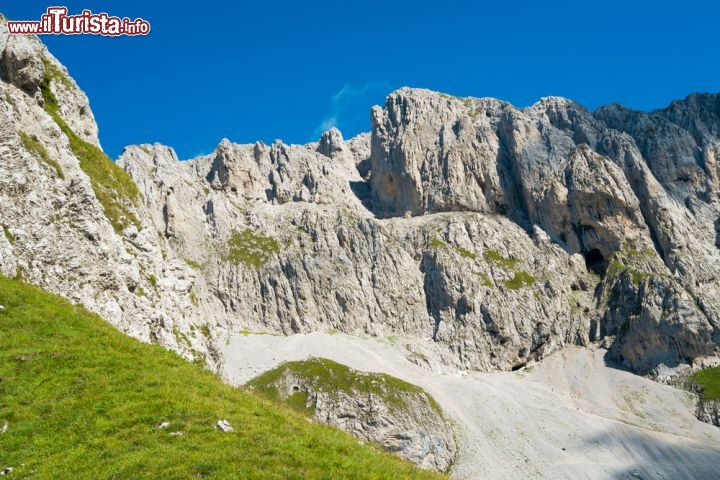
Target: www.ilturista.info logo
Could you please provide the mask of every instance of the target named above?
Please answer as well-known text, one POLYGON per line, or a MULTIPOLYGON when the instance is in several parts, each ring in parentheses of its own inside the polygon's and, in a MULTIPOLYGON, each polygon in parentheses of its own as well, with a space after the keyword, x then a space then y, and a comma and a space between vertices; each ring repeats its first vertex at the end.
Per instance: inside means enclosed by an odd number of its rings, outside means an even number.
POLYGON ((94 14, 89 10, 84 10, 78 15, 67 15, 68 9, 64 7, 49 7, 39 21, 7 21, 7 27, 10 34, 22 35, 41 34, 91 34, 108 36, 135 35, 147 35, 150 31, 150 23, 140 17, 132 21, 128 18, 121 18, 103 13, 94 14))

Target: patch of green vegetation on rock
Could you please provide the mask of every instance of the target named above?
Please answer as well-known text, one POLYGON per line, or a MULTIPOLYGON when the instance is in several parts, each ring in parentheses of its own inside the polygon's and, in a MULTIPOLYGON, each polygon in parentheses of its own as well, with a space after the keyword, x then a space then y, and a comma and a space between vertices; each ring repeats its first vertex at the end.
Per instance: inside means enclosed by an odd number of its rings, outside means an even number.
POLYGON ((7 420, 8 430, 0 435, 0 449, 3 465, 15 467, 11 476, 41 480, 72 478, 80 480, 126 478, 292 479, 311 478, 384 479, 447 478, 418 468, 371 445, 364 445, 340 430, 308 421, 292 410, 225 384, 210 372, 157 345, 148 345, 126 336, 93 313, 25 283, 0 277, 0 332, 0 399, 0 426, 7 420), (218 419, 227 419, 236 432, 223 434, 215 426, 218 419), (163 421, 171 422, 169 429, 156 428, 163 421), (169 435, 179 430, 183 436, 169 435))
POLYGON ((537 278, 524 271, 518 271, 520 272, 515 272, 513 278, 504 282, 506 287, 513 290, 517 290, 525 286, 526 287, 532 286, 535 282, 537 278))
POLYGON ((477 254, 471 251, 458 246, 456 246, 455 249, 460 255, 464 257, 472 260, 476 260, 478 256, 477 254))
POLYGON ((66 88, 70 89, 74 88, 73 82, 58 68, 49 60, 43 57, 42 60, 44 67, 44 71, 45 79, 49 81, 54 80, 59 82, 63 84, 66 88))
POLYGON ((667 277, 660 271, 663 267, 662 262, 658 259, 655 251, 651 248, 642 248, 632 241, 625 241, 622 245, 621 249, 613 253, 610 259, 608 267, 605 274, 612 277, 627 272, 635 286, 639 286, 649 277, 667 277))
POLYGON ((430 247, 433 248, 446 248, 447 244, 443 241, 437 238, 433 238, 430 242, 430 247))
POLYGON ((6 225, 3 225, 3 231, 6 238, 11 245, 14 243, 15 239, 14 235, 12 233, 6 225))
POLYGON ((695 372, 692 378, 694 382, 702 386, 702 398, 707 401, 720 399, 720 366, 715 367, 708 368, 695 372))
POLYGON ((70 147, 74 155, 78 158, 80 167, 90 179, 92 187, 99 201, 103 207, 104 212, 116 232, 120 234, 129 225, 135 225, 139 230, 140 224, 131 207, 138 204, 140 193, 137 186, 127 172, 112 161, 100 148, 83 140, 69 127, 60 114, 60 109, 56 98, 50 87, 53 79, 67 85, 73 86, 69 79, 49 62, 45 60, 45 77, 40 87, 44 102, 44 109, 52 117, 69 140, 70 147))
POLYGON ((483 257, 487 262, 510 269, 514 268, 517 264, 518 260, 512 257, 506 258, 496 251, 497 250, 488 249, 483 252, 483 257))
POLYGON ((570 306, 571 313, 575 314, 579 312, 581 308, 581 304, 582 298, 579 292, 574 291, 569 294, 568 298, 568 302, 570 306))
POLYGON ((11 96, 9 92, 6 92, 5 95, 5 101, 10 105, 13 107, 16 107, 16 103, 12 96, 11 96))
POLYGON ((373 394, 379 397, 389 405, 401 408, 407 408, 407 400, 409 396, 424 396, 436 412, 442 416, 442 411, 436 401, 420 387, 386 374, 361 372, 331 360, 322 358, 311 358, 306 360, 286 362, 271 370, 260 375, 246 384, 251 390, 273 400, 283 400, 277 386, 286 375, 302 380, 308 384, 312 390, 333 394, 343 393, 349 395, 373 394))
POLYGON ((45 163, 54 169, 60 179, 65 179, 64 174, 61 167, 58 162, 51 158, 44 146, 35 135, 29 135, 23 131, 19 132, 21 140, 25 149, 42 160, 45 163))
POLYGON ((200 326, 200 331, 203 336, 207 338, 211 337, 210 330, 207 324, 203 324, 205 325, 200 326))
POLYGON ((651 275, 646 272, 641 271, 637 269, 632 266, 626 265, 617 260, 614 260, 610 262, 607 270, 607 274, 611 276, 619 275, 624 272, 628 272, 630 274, 633 284, 639 287, 645 279, 651 275))
POLYGON ((178 344, 183 344, 190 347, 191 343, 186 334, 182 332, 178 329, 177 325, 173 325, 172 330, 174 336, 178 344))
POLYGON ((227 242, 227 253, 225 259, 236 265, 243 264, 257 268, 261 267, 264 264, 274 255, 280 252, 280 245, 275 239, 255 233, 249 228, 239 232, 237 231, 233 232, 227 242))
POLYGON ((195 293, 194 289, 191 289, 189 293, 190 300, 195 306, 199 305, 199 300, 196 293, 195 293))
POLYGON ((198 270, 202 269, 201 268, 200 264, 191 259, 187 258, 184 258, 185 263, 192 268, 198 270))
POLYGON ((491 280, 488 276, 488 275, 482 272, 478 272, 477 275, 481 280, 483 285, 487 287, 493 287, 493 284, 491 280))

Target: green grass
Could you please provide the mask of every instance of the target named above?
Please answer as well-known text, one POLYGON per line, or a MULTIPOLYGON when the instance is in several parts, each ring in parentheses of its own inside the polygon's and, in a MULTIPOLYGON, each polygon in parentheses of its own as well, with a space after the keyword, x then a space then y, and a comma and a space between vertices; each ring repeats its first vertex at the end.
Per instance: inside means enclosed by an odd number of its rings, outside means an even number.
POLYGON ((486 261, 503 267, 510 268, 514 268, 517 263, 517 259, 513 258, 507 258, 503 257, 500 253, 492 249, 484 250, 483 256, 486 261))
POLYGON ((226 257, 227 260, 236 265, 244 264, 253 267, 258 268, 264 264, 274 255, 280 251, 280 247, 277 241, 272 238, 256 234, 249 228, 239 232, 233 232, 227 242, 228 250, 226 257))
POLYGON ((6 238, 11 245, 14 243, 15 239, 14 235, 12 233, 6 225, 3 225, 3 232, 6 238))
POLYGON ((38 157, 44 162, 55 170, 59 178, 64 179, 64 174, 61 167, 58 162, 51 158, 44 146, 35 135, 28 135, 27 133, 20 131, 19 134, 24 147, 28 151, 38 157))
POLYGON ((482 272, 480 272, 476 274, 481 280, 482 284, 487 287, 493 287, 493 284, 491 280, 488 275, 482 272))
POLYGON ((192 303, 197 306, 198 304, 199 306, 199 300, 195 291, 193 290, 195 289, 191 289, 189 293, 189 296, 192 303))
POLYGON ((185 263, 192 268, 198 270, 202 269, 201 268, 200 264, 191 259, 187 258, 184 258, 185 263))
POLYGON ((455 249, 460 255, 464 257, 472 260, 476 260, 477 258, 477 254, 461 247, 456 246, 455 249))
POLYGON ((702 386, 703 390, 702 395, 704 400, 715 400, 720 399, 720 366, 717 366, 697 371, 693 376, 693 380, 697 383, 702 386))
MULTIPOLYGON (((390 406, 401 408, 407 407, 407 396, 425 396, 438 415, 442 415, 442 410, 433 398, 420 387, 386 374, 361 372, 331 360, 322 358, 311 358, 307 360, 286 362, 271 370, 260 375, 246 384, 248 388, 271 400, 278 401, 284 400, 277 388, 278 382, 288 373, 296 378, 303 379, 316 391, 322 391, 328 393, 344 393, 354 395, 373 394, 381 398, 390 406)), ((305 408, 303 403, 303 412, 305 408)))
POLYGON ((430 247, 433 248, 444 248, 447 246, 446 243, 441 240, 437 238, 433 238, 430 243, 430 247))
POLYGON ((40 86, 44 102, 44 109, 52 117, 69 140, 70 147, 74 155, 78 158, 80 167, 89 177, 96 196, 103 207, 104 213, 117 233, 121 233, 130 223, 140 229, 140 223, 130 208, 137 204, 140 198, 140 193, 136 185, 127 172, 117 165, 99 148, 83 140, 69 127, 60 114, 60 110, 56 98, 51 89, 51 81, 57 81, 65 85, 71 85, 70 80, 49 62, 45 60, 45 77, 40 86))
POLYGON ((336 429, 311 422, 289 409, 224 384, 211 373, 158 346, 144 344, 123 335, 94 314, 25 283, 0 277, 0 332, 0 425, 9 422, 8 432, 0 434, 0 467, 14 466, 11 478, 56 479, 181 479, 200 478, 229 479, 444 478, 421 470, 373 446, 359 444, 355 439, 336 429), (222 433, 214 426, 218 419, 228 419, 236 433, 222 433), (155 428, 163 420, 171 423, 168 429, 155 428), (183 436, 170 436, 175 431, 183 432, 183 436))
POLYGON ((515 290, 520 289, 525 286, 530 286, 534 284, 537 278, 524 271, 519 272, 515 272, 513 278, 504 282, 505 286, 510 289, 515 290))

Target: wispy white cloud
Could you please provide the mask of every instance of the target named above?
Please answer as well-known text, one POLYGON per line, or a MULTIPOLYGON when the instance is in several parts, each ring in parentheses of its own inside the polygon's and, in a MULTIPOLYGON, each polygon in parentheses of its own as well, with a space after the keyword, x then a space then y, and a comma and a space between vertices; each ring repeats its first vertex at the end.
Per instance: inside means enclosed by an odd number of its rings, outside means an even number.
POLYGON ((324 119, 317 128, 315 133, 316 135, 323 132, 328 130, 333 127, 337 127, 337 118, 336 116, 332 116, 324 119), (319 129, 319 133, 318 132, 319 129))
POLYGON ((391 88, 387 82, 368 82, 361 84, 346 84, 331 97, 330 110, 314 131, 314 137, 317 138, 325 131, 333 127, 340 129, 347 127, 346 123, 355 121, 359 117, 367 118, 368 114, 368 110, 371 105, 379 96, 387 94, 391 88))

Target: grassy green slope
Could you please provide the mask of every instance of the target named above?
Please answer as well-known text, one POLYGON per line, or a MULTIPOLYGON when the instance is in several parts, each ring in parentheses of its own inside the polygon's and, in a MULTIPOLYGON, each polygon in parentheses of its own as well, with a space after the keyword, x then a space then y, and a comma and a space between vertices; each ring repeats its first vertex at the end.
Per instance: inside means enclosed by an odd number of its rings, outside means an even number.
POLYGON ((704 369, 696 372, 693 376, 693 380, 699 384, 702 385, 703 389, 702 395, 705 400, 720 400, 720 366, 704 369))
POLYGON ((0 434, 0 469, 13 466, 12 478, 134 479, 149 478, 275 478, 279 479, 398 478, 438 478, 372 446, 364 446, 340 430, 312 423, 293 411, 221 383, 214 375, 155 345, 147 345, 126 337, 94 314, 20 281, 0 278, 0 341, 0 427, 8 421, 8 431, 0 434), (217 419, 228 419, 237 432, 224 434, 215 428, 217 419), (163 420, 171 423, 168 429, 155 428, 163 420), (173 431, 183 431, 183 436, 170 436, 173 431))

